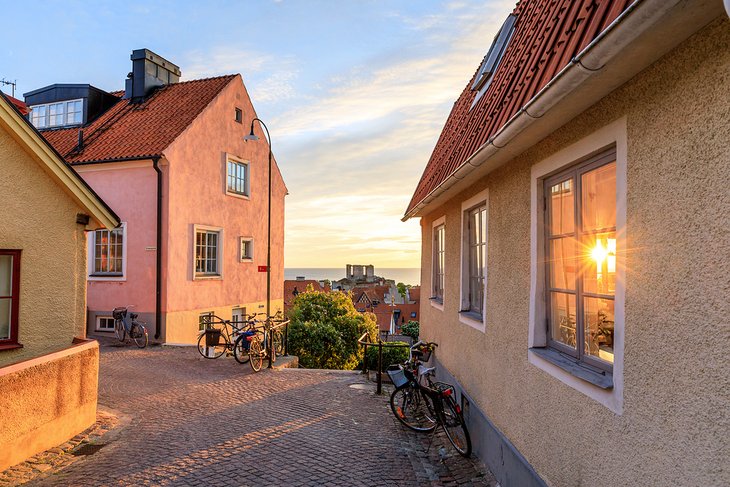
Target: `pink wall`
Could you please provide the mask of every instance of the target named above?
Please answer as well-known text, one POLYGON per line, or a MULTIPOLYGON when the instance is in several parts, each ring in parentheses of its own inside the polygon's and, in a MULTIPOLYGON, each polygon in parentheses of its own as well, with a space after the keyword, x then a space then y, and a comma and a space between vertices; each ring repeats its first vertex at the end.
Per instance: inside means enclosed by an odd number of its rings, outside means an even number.
POLYGON ((108 311, 117 306, 134 305, 134 312, 155 312, 155 266, 156 252, 145 247, 156 247, 156 174, 150 161, 134 161, 130 162, 99 164, 87 167, 81 166, 77 167, 82 176, 102 199, 118 214, 121 220, 127 224, 127 248, 126 281, 88 281, 87 305, 91 311, 108 311))
MULTIPOLYGON (((256 124, 256 132, 262 140, 246 142, 242 139, 249 132, 251 120, 256 116, 240 76, 233 80, 176 141, 164 152, 168 166, 170 192, 166 214, 169 221, 166 235, 167 251, 163 256, 166 262, 165 311, 178 311, 264 300, 266 289, 266 274, 257 272, 257 266, 266 264, 266 232, 268 147, 260 126, 256 124), (223 280, 193 280, 193 260, 194 224, 222 227, 224 243, 223 280), (226 153, 250 162, 250 199, 242 199, 226 194, 226 153), (254 236, 254 262, 239 263, 239 240, 241 236, 254 236), (243 109, 243 123, 237 123, 234 118, 236 107, 243 109)), ((274 161, 272 185, 272 299, 283 299, 284 196, 287 191, 274 161)))

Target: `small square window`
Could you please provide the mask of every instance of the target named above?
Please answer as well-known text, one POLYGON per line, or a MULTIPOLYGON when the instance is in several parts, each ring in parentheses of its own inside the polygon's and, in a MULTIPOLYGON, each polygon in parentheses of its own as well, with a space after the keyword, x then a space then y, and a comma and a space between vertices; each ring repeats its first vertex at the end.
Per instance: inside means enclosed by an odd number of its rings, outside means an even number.
POLYGON ((96 331, 114 331, 114 321, 113 317, 109 316, 96 316, 96 331))
POLYGON ((238 123, 242 123, 242 110, 239 108, 235 108, 235 121, 238 123))
POLYGON ((199 314, 199 331, 203 331, 204 330, 211 324, 214 313, 211 311, 199 314))
POLYGON ((253 260, 253 253, 254 245, 253 238, 247 237, 240 237, 240 262, 249 262, 253 260))

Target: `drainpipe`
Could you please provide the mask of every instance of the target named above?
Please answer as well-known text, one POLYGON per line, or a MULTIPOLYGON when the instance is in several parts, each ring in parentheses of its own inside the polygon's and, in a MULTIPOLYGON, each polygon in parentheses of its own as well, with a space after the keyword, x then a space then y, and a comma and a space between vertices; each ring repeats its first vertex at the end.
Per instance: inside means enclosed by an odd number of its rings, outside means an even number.
POLYGON ((162 256, 161 250, 162 248, 162 173, 158 165, 160 157, 153 157, 153 167, 157 175, 157 204, 156 227, 156 285, 155 308, 155 333, 154 338, 158 341, 161 335, 161 288, 162 256))

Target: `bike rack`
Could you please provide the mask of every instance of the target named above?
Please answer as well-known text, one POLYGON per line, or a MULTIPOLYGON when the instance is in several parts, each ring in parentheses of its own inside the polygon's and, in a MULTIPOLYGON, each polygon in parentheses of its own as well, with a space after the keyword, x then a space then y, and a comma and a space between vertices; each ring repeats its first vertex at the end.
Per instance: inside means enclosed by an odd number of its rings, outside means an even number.
POLYGON ((376 394, 382 394, 382 348, 410 348, 410 345, 385 343, 379 338, 376 343, 365 341, 370 339, 369 335, 366 331, 358 340, 358 344, 363 345, 364 347, 363 367, 362 371, 363 375, 368 373, 367 360, 367 350, 368 346, 378 346, 378 356, 377 365, 378 369, 377 374, 377 385, 376 394))

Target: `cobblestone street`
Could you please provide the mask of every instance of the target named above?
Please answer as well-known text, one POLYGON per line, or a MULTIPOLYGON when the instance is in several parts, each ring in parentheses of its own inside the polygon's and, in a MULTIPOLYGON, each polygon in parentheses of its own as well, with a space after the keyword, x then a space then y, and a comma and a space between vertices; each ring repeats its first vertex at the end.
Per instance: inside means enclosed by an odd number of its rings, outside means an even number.
POLYGON ((96 441, 101 448, 64 469, 53 471, 27 485, 345 485, 497 485, 491 474, 477 460, 460 458, 441 434, 426 454, 429 437, 408 431, 394 419, 388 407, 387 395, 374 395, 375 387, 356 372, 291 369, 265 371, 254 375, 248 365, 239 365, 231 357, 205 361, 194 348, 151 347, 145 350, 101 345, 99 404, 114 411, 119 417, 119 425, 96 441))

